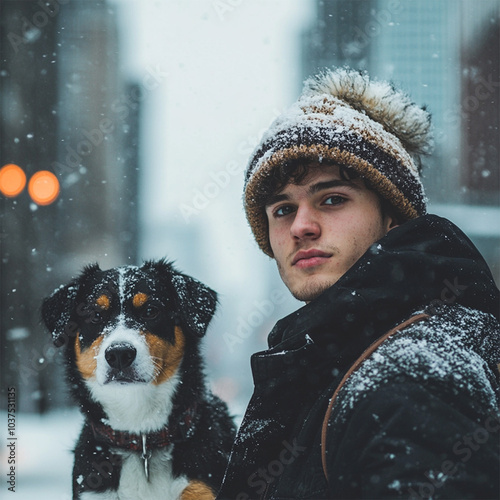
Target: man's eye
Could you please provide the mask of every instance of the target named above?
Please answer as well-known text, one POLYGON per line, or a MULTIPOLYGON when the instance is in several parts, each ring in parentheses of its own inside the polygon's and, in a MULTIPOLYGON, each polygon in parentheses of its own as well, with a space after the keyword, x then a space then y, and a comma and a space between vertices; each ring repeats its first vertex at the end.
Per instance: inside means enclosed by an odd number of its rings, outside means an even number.
POLYGON ((273 215, 276 217, 282 217, 287 215, 293 212, 294 208, 290 205, 284 205, 278 207, 273 211, 273 215))
POLYGON ((324 200, 323 204, 328 205, 339 205, 345 202, 346 200, 345 198, 339 195, 333 195, 328 197, 324 200))

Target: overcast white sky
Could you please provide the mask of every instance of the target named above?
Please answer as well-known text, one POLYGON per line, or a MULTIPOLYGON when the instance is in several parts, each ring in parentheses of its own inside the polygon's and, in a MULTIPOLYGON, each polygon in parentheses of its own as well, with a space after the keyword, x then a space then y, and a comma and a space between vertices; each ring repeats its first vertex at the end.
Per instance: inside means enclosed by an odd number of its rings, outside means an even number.
POLYGON ((212 286, 225 288, 220 272, 208 273, 213 264, 223 264, 224 275, 233 279, 234 285, 249 281, 253 270, 242 264, 242 252, 251 251, 265 266, 268 259, 260 256, 247 227, 241 204, 244 170, 250 154, 260 135, 276 115, 295 100, 300 90, 300 34, 311 22, 314 4, 311 0, 183 0, 155 1, 114 0, 121 8, 121 59, 124 72, 140 82, 152 71, 159 78, 158 88, 146 92, 143 110, 141 182, 141 219, 143 223, 142 258, 158 257, 163 248, 174 253, 173 257, 188 271, 193 271, 193 263, 183 262, 183 249, 163 240, 166 234, 159 229, 169 224, 187 231, 202 232, 205 260, 201 261, 202 279, 212 280, 212 286), (211 236, 209 243, 204 239, 207 233, 211 236))
MULTIPOLYGON (((207 342, 209 365, 220 364, 220 375, 227 374, 227 381, 241 379, 251 389, 249 354, 265 347, 265 336, 246 339, 235 353, 220 338, 225 334, 231 334, 253 314, 257 316, 256 301, 270 300, 271 292, 278 290, 287 297, 284 304, 266 316, 261 326, 268 334, 276 320, 300 305, 288 293, 279 279, 274 263, 258 250, 246 222, 242 206, 242 195, 244 172, 249 156, 264 130, 274 118, 296 99, 301 89, 301 56, 300 35, 312 22, 314 2, 310 0, 183 0, 155 1, 114 0, 119 7, 122 68, 126 75, 141 83, 148 74, 155 74, 159 85, 153 90, 145 89, 142 120, 140 216, 143 225, 140 243, 142 258, 170 257, 181 269, 206 283, 219 293, 220 307, 207 342)), ((240 390, 236 381, 234 391, 240 390)))
MULTIPOLYGON (((301 0, 212 0, 126 1, 117 1, 124 9, 122 66, 139 80, 152 68, 161 68, 161 83, 145 101, 144 158, 144 180, 148 193, 144 200, 144 213, 151 217, 161 218, 165 212, 178 211, 179 204, 191 204, 195 187, 203 190, 203 184, 210 181, 209 173, 224 169, 229 161, 237 161, 242 173, 257 134, 285 105, 289 105, 297 96, 300 58, 299 33, 309 22, 313 2, 301 0), (166 185, 176 187, 166 196, 166 185)), ((235 183, 242 185, 242 174, 235 183)))

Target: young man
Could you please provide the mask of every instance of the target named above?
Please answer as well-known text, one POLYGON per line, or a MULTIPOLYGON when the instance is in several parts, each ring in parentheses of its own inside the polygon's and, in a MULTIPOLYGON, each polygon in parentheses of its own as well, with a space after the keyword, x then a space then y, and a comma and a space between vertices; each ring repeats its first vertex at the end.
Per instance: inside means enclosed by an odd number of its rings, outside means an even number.
POLYGON ((343 68, 308 81, 298 102, 273 124, 250 160, 245 187, 245 208, 250 226, 261 249, 276 260, 281 277, 293 295, 307 305, 278 322, 268 337, 269 349, 251 357, 255 389, 238 434, 218 499, 254 499, 499 498, 499 440, 500 432, 498 364, 500 360, 499 294, 486 263, 468 238, 449 221, 426 213, 425 197, 420 179, 420 157, 430 146, 430 119, 428 113, 410 102, 407 96, 386 84, 370 81, 367 76, 343 68))

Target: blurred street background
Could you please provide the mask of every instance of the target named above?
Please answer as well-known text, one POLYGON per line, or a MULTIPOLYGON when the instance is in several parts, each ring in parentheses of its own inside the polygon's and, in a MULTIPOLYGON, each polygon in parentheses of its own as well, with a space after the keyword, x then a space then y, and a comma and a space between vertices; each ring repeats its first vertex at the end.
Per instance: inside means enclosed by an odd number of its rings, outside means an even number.
POLYGON ((118 265, 139 265, 146 259, 166 257, 175 261, 178 268, 219 292, 219 307, 205 340, 204 351, 211 388, 227 401, 238 422, 252 393, 249 355, 265 348, 267 335, 276 321, 302 305, 287 293, 271 260, 258 250, 245 220, 242 204, 243 174, 251 152, 272 120, 298 97, 304 79, 326 67, 345 65, 369 72, 370 76, 393 81, 433 114, 435 150, 424 165, 424 183, 432 212, 450 219, 466 232, 483 254, 500 284, 500 130, 500 5, 498 0, 2 0, 0 4, 0 170, 0 231, 0 446, 1 498, 7 497, 7 388, 15 387, 17 447, 16 499, 70 499, 71 449, 83 421, 67 394, 60 354, 42 327, 39 316, 41 300, 91 262, 98 262, 103 269, 118 265))

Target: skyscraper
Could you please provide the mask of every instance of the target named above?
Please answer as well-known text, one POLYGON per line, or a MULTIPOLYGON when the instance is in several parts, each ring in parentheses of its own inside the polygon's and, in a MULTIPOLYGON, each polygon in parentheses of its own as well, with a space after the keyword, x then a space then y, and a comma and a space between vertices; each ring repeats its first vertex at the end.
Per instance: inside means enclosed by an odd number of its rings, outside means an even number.
POLYGON ((141 88, 132 82, 126 82, 120 72, 119 61, 120 47, 115 10, 105 1, 39 2, 40 1, 1 1, 0 76, 2 107, 0 166, 12 163, 21 167, 29 181, 38 172, 48 170, 55 174, 60 185, 59 197, 47 206, 36 204, 26 190, 11 198, 0 194, 1 251, 0 362, 2 389, 10 385, 18 388, 19 410, 42 412, 51 407, 68 403, 66 394, 58 385, 61 378, 56 352, 50 337, 41 326, 39 314, 42 299, 60 284, 68 281, 85 265, 99 260, 104 267, 134 262, 137 254, 137 218, 138 120, 141 88))
POLYGON ((416 103, 426 106, 432 114, 435 140, 435 152, 424 162, 423 179, 431 209, 457 223, 475 242, 488 260, 496 278, 500 283, 500 270, 497 257, 500 245, 499 173, 499 72, 498 67, 500 43, 498 25, 500 5, 494 0, 456 2, 452 0, 417 0, 410 2, 398 0, 317 0, 316 20, 304 36, 303 65, 305 77, 323 67, 345 65, 369 72, 372 77, 391 81, 407 92, 416 103))

